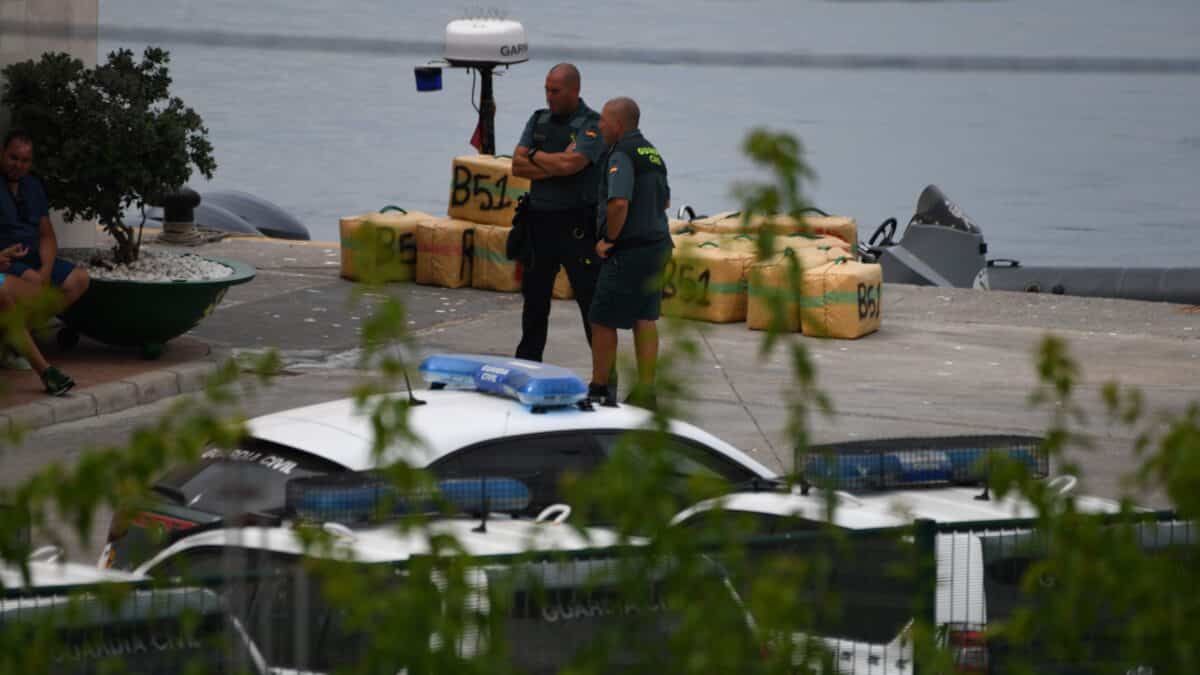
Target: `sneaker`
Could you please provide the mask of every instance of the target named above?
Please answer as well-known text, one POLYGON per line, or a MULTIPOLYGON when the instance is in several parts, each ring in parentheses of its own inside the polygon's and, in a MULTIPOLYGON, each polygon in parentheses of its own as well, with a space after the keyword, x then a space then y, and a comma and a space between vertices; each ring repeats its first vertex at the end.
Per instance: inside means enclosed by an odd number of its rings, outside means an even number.
POLYGON ((0 369, 9 370, 32 370, 32 367, 26 359, 9 347, 4 347, 0 349, 0 369))
POLYGON ((52 366, 45 369, 40 376, 45 388, 46 393, 53 396, 61 396, 67 393, 75 384, 73 379, 56 368, 52 366))

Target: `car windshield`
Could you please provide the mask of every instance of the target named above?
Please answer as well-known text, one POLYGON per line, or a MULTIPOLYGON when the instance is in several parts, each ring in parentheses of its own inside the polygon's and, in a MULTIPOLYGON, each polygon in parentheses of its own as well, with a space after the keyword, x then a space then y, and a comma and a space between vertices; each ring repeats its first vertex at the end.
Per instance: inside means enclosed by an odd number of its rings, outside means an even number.
POLYGON ((204 452, 200 461, 171 471, 158 480, 155 486, 157 492, 182 506, 214 514, 276 512, 284 507, 287 482, 292 479, 345 471, 344 467, 302 451, 255 439, 250 439, 233 449, 212 448, 204 452))

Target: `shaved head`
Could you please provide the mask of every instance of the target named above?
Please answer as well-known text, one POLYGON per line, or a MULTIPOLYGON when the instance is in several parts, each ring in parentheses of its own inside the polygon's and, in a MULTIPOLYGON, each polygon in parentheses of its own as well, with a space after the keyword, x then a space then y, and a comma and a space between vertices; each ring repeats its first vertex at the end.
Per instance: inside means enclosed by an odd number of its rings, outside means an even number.
POLYGON ((569 63, 561 63, 550 69, 546 77, 545 88, 547 105, 551 112, 557 115, 572 114, 579 107, 580 74, 577 68, 569 63))
POLYGON ((559 63, 550 69, 547 77, 558 77, 566 87, 579 90, 581 86, 581 76, 577 67, 570 63, 559 63))
POLYGON ((618 97, 608 101, 605 105, 605 109, 611 107, 613 115, 620 121, 625 130, 632 130, 638 128, 640 121, 640 109, 633 99, 626 97, 618 97))
POLYGON ((626 133, 637 129, 640 121, 640 111, 635 101, 627 97, 619 97, 610 100, 603 105, 599 126, 605 140, 610 145, 616 142, 626 133))

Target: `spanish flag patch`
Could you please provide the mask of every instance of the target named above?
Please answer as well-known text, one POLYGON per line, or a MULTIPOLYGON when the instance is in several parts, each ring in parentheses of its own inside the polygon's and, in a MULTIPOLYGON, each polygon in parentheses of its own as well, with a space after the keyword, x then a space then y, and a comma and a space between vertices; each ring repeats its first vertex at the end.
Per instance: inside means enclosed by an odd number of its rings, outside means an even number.
POLYGON ((614 166, 609 169, 609 174, 614 174, 618 172, 618 167, 614 166))
POLYGON ((593 130, 585 130, 585 135, 589 137, 595 138, 598 134, 593 130))

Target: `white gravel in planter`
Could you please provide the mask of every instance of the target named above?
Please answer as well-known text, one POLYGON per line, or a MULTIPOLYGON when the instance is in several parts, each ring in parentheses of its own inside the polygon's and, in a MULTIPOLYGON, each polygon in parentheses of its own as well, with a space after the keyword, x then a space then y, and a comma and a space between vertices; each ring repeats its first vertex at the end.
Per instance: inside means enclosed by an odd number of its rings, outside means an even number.
MULTIPOLYGON (((210 280, 219 279, 232 275, 234 270, 228 266, 208 260, 193 254, 180 254, 143 247, 139 259, 132 264, 116 266, 112 270, 88 264, 89 256, 72 252, 71 257, 87 267, 91 277, 100 279, 142 281, 210 280)), ((111 263, 111 254, 106 253, 105 259, 111 263)))

